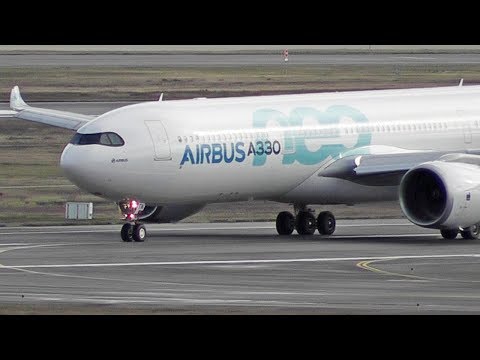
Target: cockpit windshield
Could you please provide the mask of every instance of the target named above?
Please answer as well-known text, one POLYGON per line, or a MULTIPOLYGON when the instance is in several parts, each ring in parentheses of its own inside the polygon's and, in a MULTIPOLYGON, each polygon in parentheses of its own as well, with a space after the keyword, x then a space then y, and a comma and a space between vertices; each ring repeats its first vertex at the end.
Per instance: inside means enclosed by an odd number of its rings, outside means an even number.
POLYGON ((108 133, 84 134, 76 133, 71 140, 69 144, 78 145, 101 145, 113 147, 119 147, 125 144, 124 140, 117 134, 112 132, 106 132, 108 133))

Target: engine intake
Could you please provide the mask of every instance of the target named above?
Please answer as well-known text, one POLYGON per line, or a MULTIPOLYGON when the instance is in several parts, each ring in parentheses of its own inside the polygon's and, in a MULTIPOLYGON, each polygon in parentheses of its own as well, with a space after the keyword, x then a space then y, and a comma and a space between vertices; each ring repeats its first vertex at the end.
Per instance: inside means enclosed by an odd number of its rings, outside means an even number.
POLYGON ((406 175, 403 180, 400 187, 400 200, 403 212, 414 223, 421 226, 434 226, 443 222, 450 211, 451 211, 452 203, 449 198, 445 184, 439 174, 432 170, 427 168, 419 168, 413 170, 406 175))
POLYGON ((412 169, 403 177, 399 189, 400 205, 405 216, 416 225, 428 228, 442 229, 463 227, 468 227, 480 222, 480 167, 471 164, 435 161, 419 165, 412 169))

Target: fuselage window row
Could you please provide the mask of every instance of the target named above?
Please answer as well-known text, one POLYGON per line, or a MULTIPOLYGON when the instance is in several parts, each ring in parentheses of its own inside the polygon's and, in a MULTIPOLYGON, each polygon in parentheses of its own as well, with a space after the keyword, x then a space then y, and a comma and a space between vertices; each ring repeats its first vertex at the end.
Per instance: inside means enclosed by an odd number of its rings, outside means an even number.
MULTIPOLYGON (((397 124, 387 125, 365 126, 359 126, 345 127, 338 129, 332 128, 290 131, 290 135, 301 137, 322 137, 335 136, 342 131, 345 135, 393 133, 428 131, 442 131, 450 129, 456 129, 467 128, 471 126, 477 128, 480 126, 480 122, 477 120, 465 124, 440 122, 417 124, 397 124)), ((268 133, 240 133, 235 132, 231 133, 201 135, 177 136, 178 143, 207 143, 231 141, 264 140, 268 140, 273 135, 268 133)), ((279 131, 274 130, 275 133, 279 131)))

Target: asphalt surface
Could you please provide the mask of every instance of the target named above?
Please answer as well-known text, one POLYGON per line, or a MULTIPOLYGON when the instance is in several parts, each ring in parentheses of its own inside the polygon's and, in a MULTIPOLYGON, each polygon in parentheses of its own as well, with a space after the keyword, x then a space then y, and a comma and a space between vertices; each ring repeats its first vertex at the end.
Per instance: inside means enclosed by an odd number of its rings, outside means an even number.
MULTIPOLYGON (((194 54, 175 54, 171 55, 163 54, 101 54, 103 53, 81 55, 77 54, 24 54, 18 55, 0 54, 0 67, 24 67, 47 66, 113 66, 136 67, 170 66, 175 67, 202 66, 283 65, 284 61, 280 50, 279 55, 254 54, 250 55, 237 55, 215 54, 210 55, 194 54)), ((417 65, 476 64, 480 64, 480 54, 416 54, 412 55, 404 54, 340 54, 336 55, 316 54, 297 54, 291 53, 289 57, 289 64, 302 65, 417 65)))
POLYGON ((339 221, 337 234, 329 238, 292 236, 278 237, 272 223, 148 225, 149 237, 146 243, 121 243, 119 236, 120 226, 36 228, 0 228, 0 314, 28 311, 35 313, 70 313, 237 314, 453 314, 480 313, 480 242, 460 239, 449 241, 442 239, 436 231, 421 229, 403 220, 358 220, 354 221, 339 221))

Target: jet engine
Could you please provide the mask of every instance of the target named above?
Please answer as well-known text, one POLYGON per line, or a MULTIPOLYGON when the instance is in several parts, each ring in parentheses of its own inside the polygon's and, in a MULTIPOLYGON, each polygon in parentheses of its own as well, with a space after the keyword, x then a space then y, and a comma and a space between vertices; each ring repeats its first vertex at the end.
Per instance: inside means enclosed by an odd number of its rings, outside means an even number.
MULTIPOLYGON (((399 189, 400 204, 404 215, 413 223, 424 228, 447 229, 466 228, 480 222, 480 167, 472 162, 479 162, 478 157, 465 156, 464 162, 451 162, 447 159, 425 163, 412 168, 402 179, 399 189)), ((463 161, 459 158, 455 160, 463 161)))

